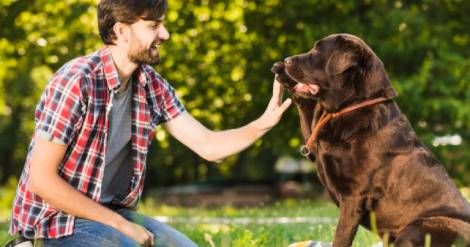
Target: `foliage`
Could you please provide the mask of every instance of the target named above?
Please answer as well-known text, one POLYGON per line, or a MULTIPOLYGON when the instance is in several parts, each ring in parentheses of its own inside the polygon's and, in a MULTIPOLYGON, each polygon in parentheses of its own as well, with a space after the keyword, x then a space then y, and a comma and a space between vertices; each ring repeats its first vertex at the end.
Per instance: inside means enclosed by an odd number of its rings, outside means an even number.
MULTIPOLYGON (((421 138, 436 154, 460 185, 470 184, 469 153, 470 125, 470 56, 469 44, 470 6, 465 1, 453 0, 390 1, 380 0, 346 1, 298 0, 294 1, 278 0, 231 1, 211 0, 183 1, 171 0, 166 23, 173 36, 163 47, 163 63, 155 68, 173 84, 189 112, 211 129, 235 128, 252 120, 262 113, 269 99, 273 76, 270 71, 271 64, 288 56, 309 50, 314 41, 330 33, 347 32, 361 36, 383 60, 391 78, 400 95, 397 101, 421 138), (431 146, 435 137, 458 134, 464 140, 458 146, 431 146)), ((56 1, 44 0, 28 1, 8 0, 0 2, 0 141, 0 182, 5 183, 10 176, 17 176, 22 168, 34 125, 33 112, 41 91, 54 71, 71 58, 89 53, 102 46, 97 34, 96 13, 96 0, 74 0, 56 1)), ((273 171, 274 161, 281 155, 297 155, 297 149, 301 142, 296 111, 293 106, 277 127, 247 150, 226 160, 217 167, 202 160, 182 145, 171 138, 160 128, 157 132, 158 142, 151 148, 147 185, 167 185, 179 182, 214 180, 269 180, 275 177, 273 171)))
POLYGON ((9 218, 11 214, 11 206, 13 202, 16 193, 17 179, 15 178, 10 178, 5 186, 0 187, 0 220, 9 218))

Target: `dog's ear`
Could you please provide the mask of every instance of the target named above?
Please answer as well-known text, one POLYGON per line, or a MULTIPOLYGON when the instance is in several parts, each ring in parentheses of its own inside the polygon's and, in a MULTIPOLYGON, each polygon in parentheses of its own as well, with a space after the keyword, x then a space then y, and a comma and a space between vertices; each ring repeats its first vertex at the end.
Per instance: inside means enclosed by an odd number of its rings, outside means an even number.
POLYGON ((363 96, 367 98, 380 95, 381 96, 390 99, 397 97, 397 93, 393 87, 391 82, 386 71, 382 62, 375 54, 368 59, 369 60, 364 72, 363 83, 359 85, 359 91, 363 96))
POLYGON ((358 91, 364 98, 376 97, 380 96, 385 97, 389 99, 393 99, 398 95, 393 86, 388 76, 387 72, 383 63, 377 55, 371 50, 365 50, 366 55, 365 56, 365 66, 363 67, 362 78, 362 82, 358 86, 358 91))
POLYGON ((360 57, 359 56, 359 51, 357 45, 353 42, 348 40, 342 36, 338 36, 335 41, 336 48, 328 60, 326 66, 326 73, 330 76, 338 75, 353 67, 358 66, 360 57))
POLYGON ((381 96, 391 99, 397 96, 397 93, 392 85, 382 62, 368 46, 364 43, 356 42, 347 38, 340 34, 335 41, 335 48, 326 65, 326 71, 329 76, 337 76, 352 68, 356 68, 358 73, 350 74, 350 79, 352 79, 357 88, 357 91, 362 97, 367 98, 381 96))

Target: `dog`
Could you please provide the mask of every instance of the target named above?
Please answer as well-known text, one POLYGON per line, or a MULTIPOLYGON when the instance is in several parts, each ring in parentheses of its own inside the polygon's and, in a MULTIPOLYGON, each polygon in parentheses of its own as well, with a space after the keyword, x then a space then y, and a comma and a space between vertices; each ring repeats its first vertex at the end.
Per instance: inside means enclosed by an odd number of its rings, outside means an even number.
POLYGON ((306 143, 301 152, 310 159, 317 162, 317 173, 320 181, 340 210, 340 214, 333 243, 334 247, 351 246, 359 224, 369 229, 375 223, 380 236, 396 246, 424 246, 426 236, 430 236, 432 247, 450 246, 456 241, 462 241, 470 247, 470 206, 449 177, 446 171, 432 153, 418 138, 407 119, 393 99, 398 95, 391 83, 381 60, 363 40, 356 36, 348 34, 332 34, 314 43, 314 47, 306 53, 292 56, 274 64, 271 70, 283 87, 289 91, 299 111, 301 131, 306 143))

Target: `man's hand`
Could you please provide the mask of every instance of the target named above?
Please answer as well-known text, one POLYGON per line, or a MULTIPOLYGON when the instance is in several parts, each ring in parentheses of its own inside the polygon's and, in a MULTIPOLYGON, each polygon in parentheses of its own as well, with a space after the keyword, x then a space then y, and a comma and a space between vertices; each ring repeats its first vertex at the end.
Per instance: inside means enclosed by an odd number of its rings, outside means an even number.
POLYGON ((291 105, 292 101, 290 98, 282 102, 282 98, 284 89, 278 81, 274 79, 273 90, 273 94, 271 99, 265 111, 261 117, 255 121, 259 129, 264 130, 269 130, 279 122, 283 114, 288 108, 291 105))
POLYGON ((134 240, 142 246, 149 247, 153 246, 154 244, 154 238, 153 234, 143 227, 139 225, 129 221, 123 218, 121 222, 118 224, 117 229, 119 231, 126 235, 128 237, 134 240))

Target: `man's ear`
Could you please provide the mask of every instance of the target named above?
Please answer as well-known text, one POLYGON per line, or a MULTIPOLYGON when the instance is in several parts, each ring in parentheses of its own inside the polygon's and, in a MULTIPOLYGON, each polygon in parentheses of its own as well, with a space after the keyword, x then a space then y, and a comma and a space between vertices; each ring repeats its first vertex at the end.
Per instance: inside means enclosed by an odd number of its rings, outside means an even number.
POLYGON ((129 29, 127 25, 123 23, 119 22, 116 22, 113 27, 113 30, 117 41, 121 41, 127 43, 129 39, 128 38, 129 33, 129 29))
POLYGON ((326 70, 327 74, 331 76, 340 74, 344 72, 352 67, 359 65, 359 51, 357 45, 353 42, 348 40, 342 36, 338 36, 335 42, 335 50, 330 57, 327 62, 326 66, 326 70))

